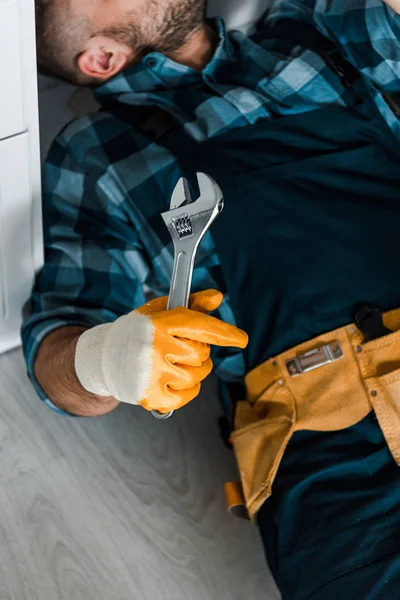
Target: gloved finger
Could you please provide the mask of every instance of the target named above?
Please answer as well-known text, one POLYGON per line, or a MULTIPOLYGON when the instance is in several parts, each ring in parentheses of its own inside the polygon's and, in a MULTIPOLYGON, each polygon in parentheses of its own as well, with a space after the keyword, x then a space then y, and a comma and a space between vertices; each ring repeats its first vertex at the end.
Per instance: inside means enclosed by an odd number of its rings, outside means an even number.
POLYGON ((209 345, 204 343, 190 340, 186 340, 182 338, 170 338, 168 345, 168 354, 165 356, 171 365, 179 364, 196 367, 200 367, 210 356, 211 349, 209 345))
POLYGON ((165 392, 162 397, 152 398, 144 398, 140 404, 144 408, 149 411, 156 410, 164 414, 169 412, 178 410, 189 403, 200 394, 201 384, 199 383, 192 388, 178 391, 177 390, 173 390, 167 386, 165 388, 165 392))
POLYGON ((232 325, 211 316, 203 314, 187 309, 179 308, 165 313, 168 320, 167 329, 169 334, 178 337, 201 342, 208 344, 226 347, 229 346, 241 348, 245 348, 248 343, 248 335, 243 331, 232 325))
POLYGON ((223 294, 218 291, 213 289, 209 289, 195 293, 190 296, 189 309, 200 312, 205 313, 211 312, 217 309, 221 304, 223 300, 223 294))
MULTIPOLYGON (((191 295, 189 304, 191 310, 206 313, 211 312, 219 307, 223 299, 222 293, 216 290, 205 290, 203 291, 197 292, 191 295)), ((168 296, 165 296, 153 299, 137 309, 137 312, 144 315, 150 315, 157 312, 161 312, 167 310, 168 296)))
POLYGON ((212 371, 213 367, 213 363, 211 359, 209 359, 200 367, 192 367, 175 365, 173 376, 168 385, 170 389, 177 391, 187 390, 192 388, 202 381, 207 378, 212 371))

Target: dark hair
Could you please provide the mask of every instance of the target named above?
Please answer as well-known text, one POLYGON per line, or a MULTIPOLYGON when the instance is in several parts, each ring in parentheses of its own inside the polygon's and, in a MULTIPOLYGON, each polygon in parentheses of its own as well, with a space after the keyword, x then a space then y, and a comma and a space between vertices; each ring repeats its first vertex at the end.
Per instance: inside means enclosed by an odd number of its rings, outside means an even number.
POLYGON ((131 11, 127 13, 124 23, 114 24, 104 29, 101 33, 105 36, 111 37, 132 48, 140 55, 155 51, 166 54, 175 52, 185 44, 191 34, 203 25, 205 20, 205 0, 168 0, 168 10, 159 11, 159 0, 147 0, 144 13, 142 17, 152 23, 152 31, 148 31, 149 28, 143 28, 135 11, 131 11))
POLYGON ((81 14, 77 15, 71 10, 69 0, 35 0, 37 49, 37 54, 39 70, 46 74, 62 78, 75 83, 93 83, 81 73, 77 65, 77 60, 82 49, 83 43, 94 33, 94 28, 89 19, 81 14))

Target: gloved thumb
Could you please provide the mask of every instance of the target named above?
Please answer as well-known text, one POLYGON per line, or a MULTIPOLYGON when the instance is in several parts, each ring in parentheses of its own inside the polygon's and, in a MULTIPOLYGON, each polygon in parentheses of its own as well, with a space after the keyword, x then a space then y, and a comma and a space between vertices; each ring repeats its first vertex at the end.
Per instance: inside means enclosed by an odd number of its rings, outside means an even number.
POLYGON ((217 309, 221 304, 223 300, 223 294, 216 290, 210 289, 191 294, 189 308, 198 312, 208 313, 213 311, 217 309))
MULTIPOLYGON (((190 297, 190 301, 189 308, 195 311, 205 313, 211 312, 217 309, 223 301, 223 294, 216 290, 210 289, 194 293, 190 297)), ((168 296, 157 298, 150 301, 136 310, 141 314, 146 315, 167 310, 168 296)))

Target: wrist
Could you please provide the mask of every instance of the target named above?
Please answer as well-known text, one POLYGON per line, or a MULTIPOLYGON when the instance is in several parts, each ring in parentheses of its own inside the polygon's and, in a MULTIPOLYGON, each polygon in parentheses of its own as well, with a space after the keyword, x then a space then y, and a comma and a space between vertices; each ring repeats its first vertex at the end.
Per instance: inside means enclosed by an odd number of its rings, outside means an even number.
POLYGON ((78 341, 85 328, 69 326, 55 330, 46 337, 40 346, 35 363, 35 375, 38 382, 47 396, 55 406, 71 414, 79 416, 92 417, 106 414, 118 407, 119 402, 111 397, 100 397, 89 393, 82 387, 75 372, 74 361, 78 341))

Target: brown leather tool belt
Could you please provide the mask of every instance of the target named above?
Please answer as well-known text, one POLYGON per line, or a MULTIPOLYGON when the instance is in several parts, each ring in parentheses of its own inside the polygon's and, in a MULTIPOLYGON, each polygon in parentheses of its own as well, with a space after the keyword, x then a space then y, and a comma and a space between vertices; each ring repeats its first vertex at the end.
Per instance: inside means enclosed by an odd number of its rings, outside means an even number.
MULTIPOLYGON (((343 327, 302 344, 262 364, 247 375, 246 380, 248 395, 247 401, 238 403, 235 429, 232 438, 241 476, 243 494, 249 515, 253 518, 272 491, 274 479, 288 444, 295 431, 305 430, 324 431, 336 431, 355 425, 373 409, 395 462, 400 465, 400 308, 383 315, 385 326, 393 332, 373 341, 365 342, 363 332, 354 324, 343 327)), ((227 486, 228 502, 239 505, 240 501, 240 489, 236 486, 227 486)))

